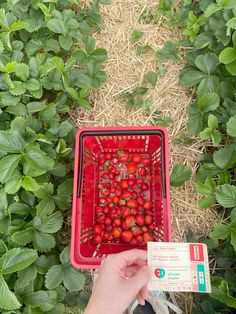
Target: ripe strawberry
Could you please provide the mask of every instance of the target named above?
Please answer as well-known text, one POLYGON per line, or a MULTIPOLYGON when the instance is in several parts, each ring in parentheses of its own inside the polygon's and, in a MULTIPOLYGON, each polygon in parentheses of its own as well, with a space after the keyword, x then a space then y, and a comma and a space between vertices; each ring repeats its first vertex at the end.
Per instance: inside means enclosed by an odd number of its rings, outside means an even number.
POLYGON ((135 173, 137 170, 137 164, 133 162, 129 162, 127 165, 127 169, 129 173, 135 173))
POLYGON ((132 173, 130 173, 129 175, 128 173, 128 178, 132 180, 134 180, 136 177, 136 175, 132 173))
POLYGON ((131 208, 137 208, 138 206, 138 204, 136 200, 132 199, 130 201, 129 199, 126 205, 131 208))
POLYGON ((152 207, 152 202, 151 201, 147 201, 145 202, 143 207, 145 208, 143 209, 150 210, 152 207))
POLYGON ((138 245, 139 244, 139 240, 136 238, 132 238, 130 242, 131 245, 138 245))
POLYGON ((115 239, 119 239, 120 238, 122 234, 119 228, 115 227, 114 227, 112 231, 112 235, 115 239))
POLYGON ((146 180, 149 181, 153 180, 152 179, 152 176, 149 174, 146 175, 146 180))
POLYGON ((119 183, 121 189, 128 189, 128 180, 124 179, 122 179, 119 183))
POLYGON ((125 243, 129 243, 133 237, 132 232, 128 230, 126 230, 122 232, 122 239, 125 243))
POLYGON ((97 234, 101 234, 102 232, 102 226, 100 225, 94 225, 93 228, 94 233, 97 234))
POLYGON ((119 218, 115 218, 113 222, 115 226, 119 227, 121 224, 121 220, 119 218))
POLYGON ((148 166, 152 163, 151 162, 150 158, 143 158, 142 157, 141 162, 144 166, 148 166))
POLYGON ((147 225, 149 225, 153 223, 153 217, 150 215, 146 215, 145 217, 145 221, 147 225))
POLYGON ((143 183, 141 184, 141 188, 143 191, 147 191, 149 188, 148 184, 147 183, 143 183))
POLYGON ((135 224, 135 220, 134 216, 129 216, 125 218, 125 223, 128 229, 134 226, 135 224))
POLYGON ((144 236, 141 235, 137 236, 137 238, 138 242, 139 240, 139 243, 143 243, 143 237, 144 236))
POLYGON ((97 245, 98 244, 102 243, 102 236, 100 234, 96 234, 94 237, 94 241, 97 245))
POLYGON ((132 192, 128 191, 124 191, 122 194, 122 198, 125 199, 130 199, 132 196, 133 195, 132 192))
POLYGON ((125 207, 124 211, 122 213, 122 218, 126 218, 127 217, 131 214, 130 209, 129 207, 125 207))
POLYGON ((154 239, 154 238, 150 233, 146 232, 143 234, 143 239, 144 243, 150 242, 155 240, 154 239))
POLYGON ((104 222, 106 226, 107 225, 111 225, 112 221, 113 220, 109 217, 106 217, 104 222))
POLYGON ((146 167, 140 167, 138 170, 138 174, 141 176, 146 176, 147 172, 145 168, 146 167))
POLYGON ((105 153, 104 157, 107 161, 108 160, 112 159, 112 153, 108 152, 106 153, 105 153))
POLYGON ((145 224, 145 220, 144 215, 140 214, 136 216, 136 223, 140 226, 144 226, 145 224))
POLYGON ((122 190, 120 189, 116 189, 115 192, 116 196, 118 196, 118 197, 122 194, 122 190))
POLYGON ((144 204, 144 200, 143 197, 139 197, 138 196, 137 201, 139 205, 143 205, 144 204))
POLYGON ((134 153, 132 157, 132 160, 133 162, 138 164, 139 162, 140 164, 141 159, 140 155, 136 153, 134 153))
POLYGON ((118 152, 119 160, 121 163, 126 163, 129 159, 129 153, 125 151, 120 151, 118 152))
POLYGON ((134 228, 133 226, 131 230, 132 232, 134 237, 136 237, 142 234, 142 231, 140 227, 138 226, 134 226, 134 228))

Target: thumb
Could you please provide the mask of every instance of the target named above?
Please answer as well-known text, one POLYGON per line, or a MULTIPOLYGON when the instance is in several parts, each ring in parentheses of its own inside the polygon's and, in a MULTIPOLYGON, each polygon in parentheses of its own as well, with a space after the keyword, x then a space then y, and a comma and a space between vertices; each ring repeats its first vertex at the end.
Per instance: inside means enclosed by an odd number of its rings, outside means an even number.
POLYGON ((144 266, 136 272, 136 274, 128 280, 126 282, 128 287, 127 288, 131 290, 136 294, 151 280, 151 271, 150 267, 146 266, 144 266))

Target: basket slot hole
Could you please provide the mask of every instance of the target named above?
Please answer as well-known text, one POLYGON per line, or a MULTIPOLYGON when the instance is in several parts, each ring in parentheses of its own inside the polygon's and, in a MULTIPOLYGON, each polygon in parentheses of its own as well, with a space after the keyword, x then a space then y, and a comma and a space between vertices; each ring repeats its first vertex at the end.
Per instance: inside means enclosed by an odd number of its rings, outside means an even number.
POLYGON ((100 137, 96 136, 95 138, 99 147, 101 151, 104 151, 103 147, 100 141, 100 137))

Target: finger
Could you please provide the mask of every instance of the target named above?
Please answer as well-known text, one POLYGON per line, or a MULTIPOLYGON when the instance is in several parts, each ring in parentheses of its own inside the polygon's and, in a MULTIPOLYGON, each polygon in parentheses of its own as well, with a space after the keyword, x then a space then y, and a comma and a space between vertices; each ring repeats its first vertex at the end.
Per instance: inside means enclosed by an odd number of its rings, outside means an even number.
POLYGON ((143 297, 142 297, 140 293, 138 293, 136 297, 139 304, 141 305, 145 305, 145 301, 143 297))
POLYGON ((140 260, 145 261, 147 260, 147 252, 144 250, 133 249, 131 250, 122 252, 113 256, 114 260, 114 262, 120 269, 126 266, 134 263, 138 261, 139 261, 140 264, 140 260))
POLYGON ((127 266, 126 268, 125 266, 124 272, 124 276, 129 278, 133 276, 138 270, 136 266, 127 266))
POLYGON ((148 297, 148 285, 147 284, 142 288, 141 289, 139 293, 140 293, 140 294, 143 298, 144 299, 146 300, 148 297))
POLYGON ((143 268, 136 272, 136 274, 128 280, 127 281, 126 283, 127 289, 131 289, 130 290, 135 292, 135 296, 144 286, 146 286, 151 279, 151 272, 150 268, 145 266, 143 268))

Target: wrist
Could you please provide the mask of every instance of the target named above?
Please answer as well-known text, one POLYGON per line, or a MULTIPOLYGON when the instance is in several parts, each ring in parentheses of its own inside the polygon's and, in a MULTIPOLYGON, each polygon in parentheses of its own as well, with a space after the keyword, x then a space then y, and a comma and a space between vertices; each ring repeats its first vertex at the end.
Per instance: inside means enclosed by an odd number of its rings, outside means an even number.
POLYGON ((118 312, 113 308, 111 309, 108 303, 104 304, 104 302, 103 301, 97 302, 94 300, 90 300, 85 310, 84 314, 99 314, 97 313, 106 314, 123 314, 119 312, 118 312))

